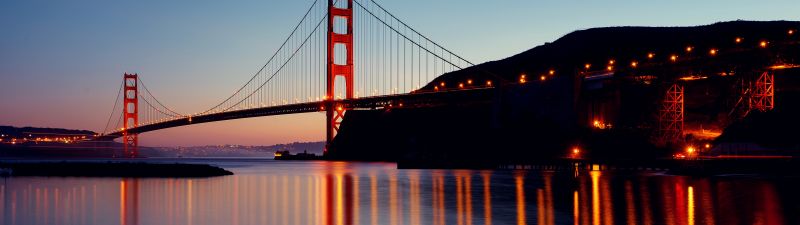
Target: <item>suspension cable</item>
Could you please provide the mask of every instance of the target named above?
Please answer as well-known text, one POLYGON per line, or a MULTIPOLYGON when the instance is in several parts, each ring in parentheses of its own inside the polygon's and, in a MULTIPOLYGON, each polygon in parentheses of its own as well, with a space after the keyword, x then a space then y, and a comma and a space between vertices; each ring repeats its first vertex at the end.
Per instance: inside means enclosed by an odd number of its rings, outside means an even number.
MULTIPOLYGON (((315 0, 302 18, 285 40, 282 44, 268 60, 255 74, 255 75, 251 77, 249 81, 247 82, 241 87, 233 94, 220 103, 209 109, 201 113, 202 114, 212 111, 217 108, 229 101, 239 93, 250 83, 270 64, 286 45, 289 41, 306 19, 312 10, 319 0, 315 0)), ((225 110, 230 108, 230 107, 225 110)))
POLYGON ((181 114, 176 112, 163 104, 151 93, 142 80, 137 76, 137 79, 139 83, 144 89, 146 93, 154 99, 156 103, 168 111, 172 113, 173 113, 174 116, 179 116, 177 117, 185 116, 181 114))
POLYGON ((119 101, 119 97, 122 92, 122 90, 124 86, 124 81, 123 81, 120 86, 118 92, 117 96, 116 96, 114 101, 114 105, 105 126, 101 132, 106 133, 104 132, 108 131, 108 127, 110 124, 110 122, 114 115, 119 101))

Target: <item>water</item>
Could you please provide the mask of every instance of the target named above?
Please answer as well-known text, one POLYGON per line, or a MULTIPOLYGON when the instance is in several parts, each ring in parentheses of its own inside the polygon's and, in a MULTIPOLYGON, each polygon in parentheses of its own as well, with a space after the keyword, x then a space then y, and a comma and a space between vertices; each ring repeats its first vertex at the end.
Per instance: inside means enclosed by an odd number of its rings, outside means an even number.
POLYGON ((287 162, 267 160, 214 160, 205 162, 218 165, 237 173, 232 176, 199 179, 127 178, 83 178, 21 177, 7 178, 0 183, 0 208, 3 224, 283 224, 354 224, 358 225, 387 224, 481 225, 486 224, 703 224, 798 224, 800 213, 796 192, 800 186, 789 180, 779 180, 733 177, 694 178, 653 173, 589 172, 579 174, 555 172, 499 170, 495 171, 450 170, 396 170, 393 163, 306 162, 287 162))

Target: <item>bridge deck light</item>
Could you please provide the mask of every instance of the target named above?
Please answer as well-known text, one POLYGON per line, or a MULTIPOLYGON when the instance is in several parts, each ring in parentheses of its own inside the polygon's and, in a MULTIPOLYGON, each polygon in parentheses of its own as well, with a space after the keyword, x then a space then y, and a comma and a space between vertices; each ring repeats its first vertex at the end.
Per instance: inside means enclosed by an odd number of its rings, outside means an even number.
POLYGON ((691 155, 692 153, 693 155, 696 151, 697 150, 693 147, 695 146, 689 146, 686 148, 686 152, 691 155))
POLYGON ((672 55, 671 57, 670 55, 670 60, 674 62, 677 61, 678 56, 676 55, 672 55))
POLYGON ((549 70, 549 75, 551 75, 551 76, 555 74, 555 70, 551 70, 553 69, 549 70))
POLYGON ((607 71, 612 71, 613 70, 613 66, 607 66, 607 71))
POLYGON ((574 147, 572 150, 572 154, 574 155, 578 155, 580 153, 580 149, 578 147, 574 147))
POLYGON ((791 30, 788 30, 787 34, 788 32, 788 35, 793 35, 795 31, 793 29, 789 29, 791 30))
POLYGON ((487 86, 492 86, 492 81, 491 80, 487 80, 486 83, 487 86))
POLYGON ((544 81, 548 78, 546 76, 542 75, 541 77, 540 75, 540 80, 543 81, 544 81))
POLYGON ((636 68, 638 66, 638 62, 636 61, 632 61, 631 63, 631 67, 634 68, 636 68))
POLYGON ((654 53, 648 53, 647 55, 648 59, 653 59, 655 55, 654 53))
POLYGON ((343 111, 343 107, 342 106, 338 106, 337 109, 337 111, 341 111, 339 112, 343 111))
POLYGON ((591 66, 591 64, 588 64, 588 63, 584 65, 584 68, 587 70, 589 70, 591 66))
POLYGON ((473 82, 473 80, 472 79, 468 79, 467 82, 467 84, 471 85, 473 82))
POLYGON ((686 48, 686 52, 692 52, 693 48, 692 46, 687 46, 686 48))
POLYGON ((768 44, 768 42, 766 41, 761 41, 759 44, 760 47, 762 48, 766 48, 768 44))
POLYGON ((464 84, 463 83, 459 83, 458 87, 460 88, 464 88, 464 84))
POLYGON ((735 43, 739 44, 740 43, 744 40, 742 39, 744 38, 738 37, 735 38, 735 43))
POLYGON ((718 50, 716 49, 711 49, 710 51, 709 49, 709 54, 713 56, 717 54, 718 50))
POLYGON ((609 65, 614 65, 615 61, 616 60, 611 59, 613 60, 609 60, 609 65))

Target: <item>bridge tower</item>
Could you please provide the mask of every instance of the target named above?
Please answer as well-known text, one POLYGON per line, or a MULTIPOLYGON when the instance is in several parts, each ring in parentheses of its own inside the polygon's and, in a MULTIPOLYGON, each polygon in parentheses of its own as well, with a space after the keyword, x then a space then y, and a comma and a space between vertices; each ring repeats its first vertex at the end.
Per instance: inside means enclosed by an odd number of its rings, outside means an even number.
POLYGON ((757 110, 763 112, 771 110, 774 108, 774 73, 768 71, 761 74, 756 80, 752 88, 753 92, 750 99, 750 110, 757 110))
POLYGON ((353 99, 353 93, 354 81, 353 72, 353 0, 346 0, 347 5, 346 8, 340 8, 334 5, 333 0, 328 0, 328 10, 327 61, 326 114, 327 119, 326 126, 326 143, 325 154, 326 154, 334 137, 338 132, 340 124, 346 110, 345 106, 337 102, 335 94, 335 81, 338 76, 342 76, 345 80, 345 99, 353 99), (344 64, 337 64, 335 60, 337 45, 339 49, 344 48, 346 60, 344 64), (347 26, 345 28, 334 26, 347 26))
POLYGON ((131 74, 125 73, 124 76, 123 119, 124 119, 123 134, 124 157, 136 157, 138 154, 138 134, 129 134, 128 130, 137 126, 138 122, 138 74, 131 74))
POLYGON ((679 142, 683 135, 684 121, 684 88, 682 84, 674 83, 667 90, 667 92, 663 99, 661 108, 659 111, 658 137, 661 144, 672 143, 679 142))

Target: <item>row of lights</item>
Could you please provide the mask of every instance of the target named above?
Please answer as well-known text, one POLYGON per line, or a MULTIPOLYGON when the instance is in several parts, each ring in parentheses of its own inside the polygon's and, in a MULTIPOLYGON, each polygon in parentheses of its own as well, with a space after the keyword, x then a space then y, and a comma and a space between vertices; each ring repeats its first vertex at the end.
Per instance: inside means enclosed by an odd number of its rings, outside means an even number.
MULTIPOLYGON (((468 86, 472 86, 474 83, 475 82, 471 79, 469 79, 466 81, 466 85, 464 82, 457 83, 459 84, 457 85, 459 89, 462 89, 468 86)), ((439 83, 439 85, 434 86, 434 90, 437 91, 438 91, 441 89, 445 89, 446 87, 446 82, 443 81, 439 83)), ((490 80, 486 80, 485 85, 487 87, 491 87, 493 86, 493 82, 490 80)))
MULTIPOLYGON (((613 59, 611 59, 606 67, 606 71, 613 71, 616 61, 613 59)), ((710 48, 707 53, 711 56, 716 56, 719 52, 719 50, 715 48, 710 48)), ((758 43, 758 47, 763 48, 767 48, 769 45, 769 41, 763 40, 758 43)), ((678 54, 673 54, 669 56, 669 61, 676 62, 679 58, 678 54)), ((655 58, 656 54, 652 52, 648 52, 646 56, 650 61, 655 58)), ((691 53, 695 50, 695 46, 688 46, 684 49, 687 53, 691 53)), ((636 68, 640 63, 634 59, 630 64, 630 68, 636 68)), ((736 37, 733 41, 737 44, 741 44, 744 40, 744 39, 740 37, 736 37)), ((587 70, 591 69, 592 64, 586 63, 583 68, 587 70)), ((795 30, 788 30, 788 35, 792 36, 795 32, 795 30)), ((520 78, 520 83, 525 83, 524 74, 520 78)), ((546 79, 542 75, 542 80, 546 79)))

